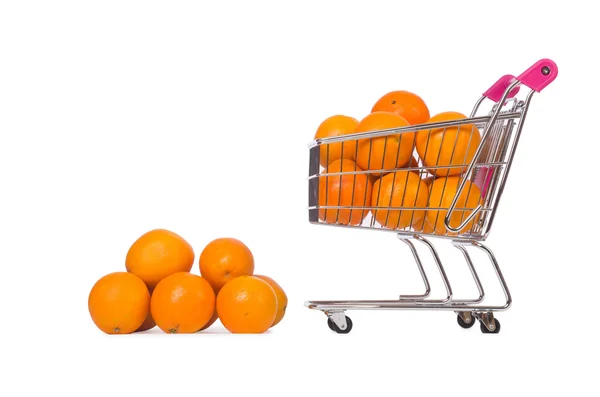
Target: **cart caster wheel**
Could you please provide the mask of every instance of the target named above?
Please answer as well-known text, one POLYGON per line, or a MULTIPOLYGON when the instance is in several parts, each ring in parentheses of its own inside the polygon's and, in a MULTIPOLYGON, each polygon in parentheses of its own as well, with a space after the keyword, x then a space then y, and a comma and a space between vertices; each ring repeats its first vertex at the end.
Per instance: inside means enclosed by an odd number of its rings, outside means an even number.
POLYGON ((327 322, 328 326, 330 329, 330 330, 334 331, 334 327, 333 322, 330 317, 329 319, 328 317, 327 322))
POLYGON ((352 328, 353 325, 351 319, 347 316, 345 316, 347 326, 345 330, 341 330, 332 320, 331 318, 328 318, 328 325, 331 330, 339 334, 346 334, 350 332, 352 328))
POLYGON ((496 334, 500 332, 501 327, 500 322, 496 319, 494 318, 495 327, 494 331, 489 331, 485 325, 481 321, 480 326, 481 332, 485 334, 496 334))
POLYGON ((460 327, 467 329, 471 328, 475 323, 476 321, 474 317, 472 316, 470 316, 471 321, 468 323, 465 322, 461 315, 457 315, 457 321, 460 327))

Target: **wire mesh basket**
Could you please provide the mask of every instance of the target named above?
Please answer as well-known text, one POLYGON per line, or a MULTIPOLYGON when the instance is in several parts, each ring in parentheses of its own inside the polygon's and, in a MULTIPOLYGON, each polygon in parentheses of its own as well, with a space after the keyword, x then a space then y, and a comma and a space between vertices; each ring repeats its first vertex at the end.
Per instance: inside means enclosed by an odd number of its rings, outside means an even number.
MULTIPOLYGON (((456 311, 459 325, 468 328, 478 319, 483 333, 499 333, 499 323, 492 312, 509 309, 511 302, 510 294, 492 251, 481 243, 490 233, 516 150, 533 94, 542 90, 556 78, 559 69, 553 61, 542 58, 519 76, 504 75, 479 98, 469 116, 454 112, 445 112, 435 116, 426 123, 389 128, 316 139, 309 146, 309 221, 314 224, 394 232, 408 245, 419 267, 426 289, 423 295, 404 296, 392 301, 306 301, 308 308, 322 310, 328 317, 329 328, 339 333, 348 333, 353 325, 344 311, 359 309, 435 309, 456 311), (448 240, 463 253, 480 294, 478 298, 458 300, 453 299, 452 289, 434 245, 429 241, 429 237, 448 240), (485 295, 479 278, 467 251, 468 246, 480 248, 488 254, 506 297, 505 305, 486 306, 481 304, 485 295), (430 293, 429 282, 412 240, 420 242, 428 247, 438 268, 447 291, 447 299, 428 299, 430 293), (492 102, 491 110, 483 111, 483 102, 492 102), (523 85, 529 89, 524 98, 519 99, 523 85)), ((385 118, 394 116, 380 115, 375 117, 385 118)))

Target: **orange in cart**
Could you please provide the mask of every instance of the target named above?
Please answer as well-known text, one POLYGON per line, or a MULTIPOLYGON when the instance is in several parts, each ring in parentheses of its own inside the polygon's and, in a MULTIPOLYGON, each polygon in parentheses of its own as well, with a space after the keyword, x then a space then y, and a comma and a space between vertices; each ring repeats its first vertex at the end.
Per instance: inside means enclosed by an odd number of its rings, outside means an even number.
POLYGON ((430 189, 433 182, 436 178, 435 176, 428 176, 424 178, 423 179, 424 183, 425 182, 429 189, 430 189))
MULTIPOLYGON (((480 133, 476 126, 472 124, 465 124, 465 125, 442 128, 436 128, 418 131, 416 135, 416 149, 425 166, 429 168, 429 172, 437 176, 444 176, 457 175, 464 172, 473 158, 481 139, 480 133), (432 168, 438 166, 450 166, 453 165, 461 165, 460 167, 444 168, 432 168)), ((458 112, 444 112, 436 115, 429 119, 428 123, 432 123, 463 119, 467 117, 463 114, 458 112)))
MULTIPOLYGON (((353 133, 358 124, 358 120, 352 117, 341 115, 334 115, 324 120, 319 126, 315 134, 315 139, 344 135, 353 133)), ((320 145, 320 164, 325 168, 334 161, 342 158, 346 159, 355 160, 356 154, 356 140, 349 140, 344 142, 326 144, 320 145)))
MULTIPOLYGON (((428 200, 428 188, 424 181, 414 172, 402 171, 398 171, 386 175, 380 178, 373 187, 373 195, 372 202, 374 207, 426 208, 428 200)), ((374 212, 374 216, 378 223, 385 228, 392 229, 402 229, 414 224, 419 224, 425 216, 425 210, 418 210, 404 209, 398 210, 376 209, 374 212)))
MULTIPOLYGON (((405 166, 410 160, 412 155, 415 136, 414 132, 405 132, 407 133, 397 134, 367 139, 360 139, 358 143, 358 151, 356 162, 363 170, 391 170, 405 166)), ((362 119, 354 132, 365 132, 410 126, 407 120, 396 114, 388 112, 373 112, 362 119)))
MULTIPOLYGON (((404 165, 400 168, 419 168, 419 163, 416 157, 413 155, 407 164, 404 165)), ((411 170, 411 172, 417 173, 417 175, 420 175, 420 170, 416 169, 415 170, 411 170)))
MULTIPOLYGON (((434 233, 434 228, 431 224, 427 222, 425 215, 420 221, 412 223, 412 227, 414 231, 420 232, 428 234, 434 233)), ((430 176, 423 177, 422 180, 426 185, 428 189, 428 195, 430 195, 431 190, 431 186, 436 178, 437 177, 429 175, 430 176)), ((423 175, 428 175, 427 173, 423 175)))
MULTIPOLYGON (((444 220, 446 216, 460 184, 461 176, 449 176, 435 179, 432 184, 430 190, 428 209, 426 215, 426 219, 429 224, 433 226, 436 234, 446 235, 455 235, 459 233, 447 230, 444 220)), ((482 200, 480 190, 476 185, 467 180, 457 202, 449 223, 451 227, 456 228, 471 214, 472 210, 480 204, 482 200)), ((469 231, 480 216, 478 214, 460 230, 461 234, 469 231)))
MULTIPOLYGON (((412 157, 408 163, 400 167, 393 170, 385 171, 383 173, 375 175, 376 174, 369 174, 370 176, 371 181, 374 183, 381 177, 386 175, 392 172, 399 171, 409 168, 419 168, 418 160, 413 155, 412 157)), ((420 175, 422 171, 417 169, 413 169, 415 170, 411 170, 411 172, 415 173, 415 174, 420 176, 420 175)))
POLYGON ((421 219, 421 221, 413 223, 412 227, 414 231, 423 233, 430 234, 434 233, 434 227, 426 220, 426 216, 421 219))
POLYGON ((381 176, 384 176, 382 175, 369 174, 368 173, 369 179, 373 185, 374 185, 377 180, 380 179, 381 176))
POLYGON ((408 91, 402 90, 395 90, 387 93, 380 98, 374 105, 371 112, 378 112, 382 111, 395 113, 401 116, 405 119, 412 125, 424 123, 430 118, 430 112, 424 100, 418 95, 408 91))
MULTIPOLYGON (((328 176, 327 173, 346 172, 363 172, 363 169, 351 160, 343 159, 331 163, 319 178, 319 206, 351 206, 366 207, 370 206, 371 202, 372 183, 367 174, 352 174, 334 175, 328 176)), ((369 212, 369 209, 348 209, 330 208, 328 209, 319 209, 319 218, 321 221, 343 225, 360 225, 369 212)))

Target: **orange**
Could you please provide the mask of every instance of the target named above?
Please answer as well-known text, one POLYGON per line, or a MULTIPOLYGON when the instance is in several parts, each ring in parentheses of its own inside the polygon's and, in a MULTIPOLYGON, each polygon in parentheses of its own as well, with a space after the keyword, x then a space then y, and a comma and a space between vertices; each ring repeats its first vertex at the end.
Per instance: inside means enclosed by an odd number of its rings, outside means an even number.
POLYGON ((415 224, 413 224, 413 227, 414 231, 429 234, 434 234, 434 230, 433 226, 426 221, 426 217, 423 217, 420 221, 415 224))
MULTIPOLYGON (((448 212, 447 210, 439 210, 435 208, 449 208, 457 192, 461 177, 459 176, 436 178, 431 185, 430 196, 426 217, 427 221, 435 230, 435 234, 441 234, 454 235, 458 234, 447 229, 444 220, 448 212)), ((474 184, 467 180, 458 200, 449 222, 450 226, 456 228, 470 215, 472 210, 481 202, 481 194, 479 188, 474 184)), ((479 217, 477 216, 461 229, 461 233, 468 232, 479 217)))
POLYGON ((380 175, 370 174, 368 174, 370 182, 373 184, 380 178, 380 175))
POLYGON ((213 324, 215 323, 218 318, 218 314, 216 310, 216 299, 215 301, 215 308, 212 316, 208 322, 200 329, 200 331, 204 330, 208 328, 213 324))
MULTIPOLYGON (((415 173, 407 171, 397 171, 386 175, 376 182, 373 188, 373 195, 372 202, 374 207, 412 207, 423 208, 427 207, 428 193, 428 189, 425 183, 415 173)), ((374 216, 378 223, 384 227, 390 229, 402 229, 417 223, 421 221, 425 215, 425 210, 415 210, 405 209, 399 210, 375 209, 374 216)))
POLYGON ((142 324, 135 332, 141 332, 149 330, 155 327, 157 325, 156 324, 151 314, 150 309, 146 318, 142 324))
MULTIPOLYGON (((400 167, 393 170, 386 171, 380 174, 377 174, 377 176, 373 176, 376 174, 369 174, 372 182, 375 183, 379 177, 389 174, 391 172, 402 170, 409 168, 421 168, 419 165, 418 161, 413 155, 409 161, 408 163, 400 167)), ((419 169, 414 169, 410 171, 420 176, 421 172, 426 172, 419 169)))
MULTIPOLYGON (((215 300, 215 308, 212 316, 208 322, 201 328, 201 331, 206 329, 210 327, 211 325, 215 323, 218 318, 218 314, 216 308, 216 298, 215 300)), ((217 296, 217 292, 215 292, 215 297, 217 296)), ((213 289, 214 291, 214 288, 213 289)))
MULTIPOLYGON (((360 139, 358 142, 358 154, 355 162, 364 170, 391 170, 402 167, 410 160, 413 150, 415 132, 406 132, 401 134, 394 134, 368 139, 360 139)), ((409 126, 408 121, 396 114, 388 112, 375 112, 366 116, 357 126, 356 132, 365 132, 383 130, 409 126)))
POLYGON ((126 260, 126 270, 141 278, 147 285, 151 289, 155 287, 162 279, 174 273, 184 271, 190 271, 193 265, 194 259, 194 252, 192 247, 187 241, 177 234, 168 230, 162 229, 155 229, 144 234, 134 242, 127 253, 126 260))
POLYGON ((203 277, 187 272, 179 272, 170 275, 160 281, 152 293, 151 302, 151 313, 158 327, 165 333, 194 333, 200 330, 212 317, 215 307, 215 294, 209 283, 203 277))
POLYGON ((423 179, 424 183, 425 182, 429 189, 430 189, 431 185, 436 178, 435 176, 429 176, 424 178, 423 179))
POLYGON ((434 227, 428 222, 426 221, 426 217, 425 220, 423 229, 423 233, 433 234, 435 231, 434 227))
POLYGON ((221 288, 217 297, 217 309, 220 320, 224 327, 232 333, 263 333, 271 327, 277 315, 278 306, 276 293, 267 281, 253 276, 240 276, 230 281, 221 288))
POLYGON ((413 172, 420 176, 421 173, 420 166, 418 161, 416 157, 413 155, 409 161, 404 165, 400 168, 416 168, 412 170, 410 171, 413 172))
MULTIPOLYGON (((434 232, 433 226, 426 221, 426 216, 424 216, 420 222, 413 223, 412 227, 415 231, 430 234, 434 232)), ((431 191, 431 186, 433 182, 436 178, 435 176, 426 176, 428 177, 422 178, 423 182, 427 185, 428 189, 428 196, 431 191)), ((424 175, 428 175, 425 172, 424 175)))
MULTIPOLYGON (((344 172, 362 172, 363 170, 350 160, 343 159, 332 162, 319 178, 319 206, 347 206, 368 207, 371 203, 371 197, 372 183, 367 174, 348 174, 327 176, 327 173, 344 172)), ((319 209, 319 220, 329 223, 336 223, 342 225, 360 225, 369 212, 369 209, 341 209, 332 208, 328 209, 319 209)))
MULTIPOLYGON (((142 324, 135 332, 141 332, 149 330, 155 327, 157 325, 156 324, 151 314, 150 308, 146 317, 146 318, 142 324)), ((153 290, 149 289, 150 298, 152 295, 152 291, 153 290)))
MULTIPOLYGON (((332 137, 354 133, 355 128, 358 124, 358 120, 352 117, 341 115, 334 115, 324 120, 319 126, 315 134, 315 139, 320 138, 332 137)), ((320 145, 320 164, 325 168, 334 161, 342 158, 354 160, 356 155, 356 140, 349 140, 347 141, 320 145)))
MULTIPOLYGON (((416 147, 419 155, 426 167, 429 167, 429 172, 437 176, 444 176, 457 175, 464 172, 473 158, 481 139, 479 130, 472 124, 468 124, 458 126, 443 128, 437 128, 418 131, 416 137, 416 147), (433 169, 431 167, 442 166, 450 166, 453 165, 461 165, 458 167, 433 169)), ((467 117, 461 113, 455 112, 444 112, 436 115, 429 119, 428 123, 432 123, 446 121, 463 119, 467 117)))
POLYGON ((419 96, 411 92, 403 90, 397 90, 386 93, 373 105, 372 112, 384 111, 396 113, 408 121, 411 125, 425 123, 430 117, 429 109, 423 99, 419 96))
POLYGON ((108 334, 128 334, 134 332, 142 325, 148 314, 150 306, 150 295, 148 289, 142 280, 133 274, 126 272, 113 272, 102 277, 93 285, 88 298, 88 309, 93 322, 102 331, 108 334))
POLYGON ((269 283, 270 286, 272 287, 276 294, 278 307, 276 316, 272 325, 270 326, 272 327, 279 323, 284 317, 287 306, 288 300, 287 296, 285 292, 280 285, 271 278, 267 276, 261 275, 257 275, 255 276, 269 283))
POLYGON ((228 237, 224 237, 215 239, 205 246, 199 257, 199 262, 200 274, 210 283, 216 294, 225 283, 241 275, 252 275, 255 267, 254 257, 250 249, 241 241, 237 239, 228 237))

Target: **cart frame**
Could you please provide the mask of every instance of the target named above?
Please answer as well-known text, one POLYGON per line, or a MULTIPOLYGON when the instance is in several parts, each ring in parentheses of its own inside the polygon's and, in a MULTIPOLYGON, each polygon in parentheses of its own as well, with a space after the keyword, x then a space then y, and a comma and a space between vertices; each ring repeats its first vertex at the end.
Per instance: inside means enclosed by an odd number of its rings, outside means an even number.
MULTIPOLYGON (((469 117, 465 119, 435 123, 428 123, 399 128, 358 133, 318 139, 310 143, 309 178, 309 222, 316 224, 350 228, 361 228, 394 232, 400 240, 407 245, 413 256, 423 281, 425 292, 417 295, 400 295, 397 300, 317 300, 304 302, 309 309, 319 310, 327 315, 329 328, 333 331, 342 334, 349 333, 353 326, 352 322, 345 312, 349 310, 431 310, 452 311, 456 313, 458 325, 468 329, 478 320, 482 333, 498 333, 501 325, 493 313, 508 310, 512 303, 511 295, 493 251, 482 243, 489 235, 507 179, 533 95, 543 89, 555 79, 558 73, 557 65, 549 59, 541 59, 517 77, 510 75, 503 76, 478 99, 469 117), (358 226, 343 225, 319 221, 318 211, 331 209, 374 210, 372 206, 329 206, 319 205, 320 145, 359 139, 374 138, 407 132, 464 125, 468 123, 483 127, 481 140, 462 178, 451 204, 446 210, 444 223, 448 235, 405 229, 376 228, 374 219, 358 226), (456 299, 437 250, 429 238, 449 241, 454 247, 461 251, 480 296, 466 299, 456 299), (485 292, 469 252, 473 247, 485 252, 493 268, 505 297, 505 303, 496 305, 481 304, 485 298, 485 292), (480 186, 485 197, 484 203, 470 209, 472 213, 457 226, 450 225, 453 212, 459 209, 456 204, 468 180, 480 186), (446 291, 446 297, 442 299, 430 299, 431 290, 428 277, 414 243, 415 241, 427 247, 437 268, 446 291), (487 116, 475 117, 485 99, 496 102, 487 116), (523 85, 530 89, 524 100, 518 100, 517 95, 523 85), (464 227, 479 214, 480 218, 464 233, 464 227)), ((408 171, 424 172, 425 167, 407 167, 408 171)), ((344 175, 350 172, 331 172, 328 176, 344 175)), ((391 211, 402 207, 376 207, 391 211)), ((366 174, 384 170, 364 170, 366 174)))

